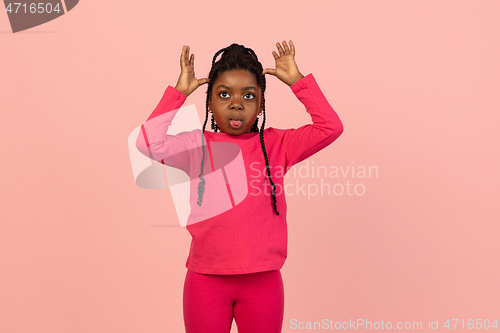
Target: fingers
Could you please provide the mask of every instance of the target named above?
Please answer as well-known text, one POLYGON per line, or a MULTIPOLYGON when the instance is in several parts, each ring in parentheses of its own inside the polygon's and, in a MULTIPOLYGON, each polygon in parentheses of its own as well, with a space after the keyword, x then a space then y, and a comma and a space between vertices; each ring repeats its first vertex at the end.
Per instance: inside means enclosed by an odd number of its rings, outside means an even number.
POLYGON ((193 66, 194 64, 194 54, 192 54, 189 58, 189 54, 190 48, 188 45, 184 45, 182 50, 180 60, 181 68, 183 68, 190 65, 193 66))
POLYGON ((181 52, 180 61, 181 68, 183 68, 184 60, 185 47, 184 45, 181 52))
POLYGON ((189 54, 190 50, 190 47, 188 46, 187 45, 185 57, 185 61, 186 65, 191 65, 192 58, 192 54, 191 56, 191 58, 189 54))
POLYGON ((187 50, 186 46, 183 46, 180 59, 181 67, 182 68, 184 68, 186 65, 186 59, 187 55, 186 48, 187 50))
POLYGON ((291 40, 289 41, 290 45, 290 48, 288 45, 286 41, 285 40, 281 43, 283 44, 283 48, 279 42, 276 43, 279 53, 279 57, 273 50, 273 57, 276 59, 282 56, 292 54, 290 55, 295 55, 295 48, 292 41, 291 40))
POLYGON ((295 48, 293 43, 292 40, 290 40, 290 44, 291 52, 292 55, 295 55, 295 48))
MULTIPOLYGON (((279 43, 279 42, 276 43, 280 56, 283 56, 285 53, 282 47, 279 43)), ((283 41, 284 44, 287 42, 283 41)))
POLYGON ((283 43, 284 49, 285 54, 290 54, 290 50, 288 45, 284 39, 283 43))

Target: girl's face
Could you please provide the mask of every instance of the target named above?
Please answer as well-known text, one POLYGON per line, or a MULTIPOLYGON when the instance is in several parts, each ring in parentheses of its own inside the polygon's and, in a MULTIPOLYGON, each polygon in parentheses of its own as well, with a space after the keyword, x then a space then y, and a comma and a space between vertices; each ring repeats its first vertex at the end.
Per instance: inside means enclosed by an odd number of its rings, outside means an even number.
POLYGON ((256 79, 253 74, 246 70, 240 70, 239 69, 222 72, 212 86, 212 93, 208 103, 209 107, 213 112, 215 121, 219 127, 221 132, 233 135, 239 135, 245 133, 251 133, 250 130, 256 119, 258 114, 262 111, 262 94, 260 85, 258 85, 256 79))

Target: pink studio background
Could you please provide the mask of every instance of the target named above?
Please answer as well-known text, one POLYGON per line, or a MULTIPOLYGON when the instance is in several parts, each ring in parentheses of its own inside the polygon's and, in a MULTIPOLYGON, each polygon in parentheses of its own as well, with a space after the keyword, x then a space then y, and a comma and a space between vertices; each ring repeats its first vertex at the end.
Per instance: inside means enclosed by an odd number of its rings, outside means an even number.
MULTIPOLYGON (((303 75, 312 73, 344 124, 346 130, 336 142, 309 159, 309 166, 377 166, 379 177, 323 179, 331 184, 363 184, 364 195, 288 196, 289 254, 282 271, 285 287, 285 313, 283 332, 295 332, 289 321, 310 322, 326 319, 341 322, 362 319, 374 322, 421 322, 426 331, 429 321, 439 320, 439 332, 447 319, 500 319, 499 218, 499 163, 500 84, 499 1, 257 1, 241 3, 195 1, 190 3, 85 0, 65 16, 24 32, 12 34, 5 11, 0 14, 0 91, 2 172, 0 254, 0 332, 183 332, 182 293, 190 236, 184 228, 176 227, 176 216, 168 190, 145 190, 134 184, 127 144, 128 134, 148 118, 168 85, 175 85, 180 72, 179 57, 183 44, 191 45, 198 77, 207 76, 214 53, 234 41, 254 49, 265 68, 274 66, 275 42, 292 39, 296 46, 296 61, 303 75)), ((266 95, 267 126, 282 128, 298 127, 311 120, 288 87, 270 75, 266 95)), ((203 117, 206 85, 189 97, 185 105, 195 104, 203 117)), ((320 178, 300 179, 305 184, 320 183, 320 178)))

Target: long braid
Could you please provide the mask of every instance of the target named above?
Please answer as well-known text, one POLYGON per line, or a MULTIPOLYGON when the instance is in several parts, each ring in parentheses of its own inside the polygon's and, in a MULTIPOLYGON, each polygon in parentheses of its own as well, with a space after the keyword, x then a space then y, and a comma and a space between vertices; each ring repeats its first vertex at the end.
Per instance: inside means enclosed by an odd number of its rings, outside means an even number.
MULTIPOLYGON (((199 178, 200 182, 198 186, 198 205, 201 205, 204 191, 205 181, 202 176, 205 154, 204 141, 206 124, 208 119, 208 102, 211 96, 213 84, 217 79, 220 74, 226 71, 236 69, 243 69, 252 73, 261 87, 262 96, 263 118, 263 122, 260 129, 258 127, 258 117, 255 121, 249 132, 259 133, 261 146, 266 164, 267 177, 272 186, 272 203, 275 214, 279 215, 276 203, 276 186, 272 180, 269 163, 264 141, 265 113, 265 103, 264 92, 266 88, 266 82, 265 77, 262 73, 263 69, 262 64, 258 61, 258 57, 252 49, 234 43, 216 52, 212 61, 212 67, 208 76, 209 82, 207 89, 206 106, 206 111, 202 134, 202 146, 203 154, 199 178), (217 56, 222 53, 221 59, 216 62, 217 56)), ((220 129, 215 122, 212 114, 211 124, 212 129, 216 132, 220 129)))
POLYGON ((200 181, 198 185, 198 198, 197 203, 200 207, 201 206, 205 187, 205 181, 203 177, 202 178, 204 163, 205 153, 204 140, 204 136, 206 125, 208 118, 208 101, 207 99, 206 106, 206 112, 205 119, 202 131, 202 138, 201 136, 202 142, 202 149, 203 153, 202 157, 201 168, 199 176, 200 181))
MULTIPOLYGON (((276 187, 273 181, 272 181, 269 164, 267 153, 265 148, 264 137, 264 129, 266 117, 265 114, 265 105, 264 94, 263 92, 265 88, 265 85, 262 89, 263 112, 263 121, 261 126, 260 133, 259 133, 261 145, 265 160, 266 164, 267 176, 272 186, 272 204, 276 215, 279 215, 279 212, 277 211, 276 200, 276 190, 275 192, 276 187)), ((261 83, 261 86, 263 86, 263 83, 261 83)))
MULTIPOLYGON (((279 215, 276 204, 277 200, 276 199, 276 186, 272 180, 267 153, 265 148, 264 137, 264 130, 266 117, 265 112, 265 99, 264 92, 266 87, 265 82, 264 75, 262 74, 263 79, 259 81, 261 82, 262 99, 263 111, 262 109, 263 116, 263 120, 259 134, 262 149, 266 163, 267 176, 272 186, 272 202, 275 214, 279 215)), ((258 62, 258 57, 252 49, 246 47, 246 50, 254 56, 258 62)), ((255 123, 254 126, 258 126, 255 123)))

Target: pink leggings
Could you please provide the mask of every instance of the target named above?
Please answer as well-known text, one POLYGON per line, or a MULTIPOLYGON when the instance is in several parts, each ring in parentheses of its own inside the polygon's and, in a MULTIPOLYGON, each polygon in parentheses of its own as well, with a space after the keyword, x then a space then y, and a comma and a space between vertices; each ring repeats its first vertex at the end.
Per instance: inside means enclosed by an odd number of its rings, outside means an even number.
POLYGON ((232 325, 232 321, 234 316, 239 333, 281 333, 284 309, 284 289, 280 270, 276 270, 256 273, 232 275, 209 275, 196 273, 188 270, 185 280, 183 299, 184 322, 187 333, 229 333, 232 325))

